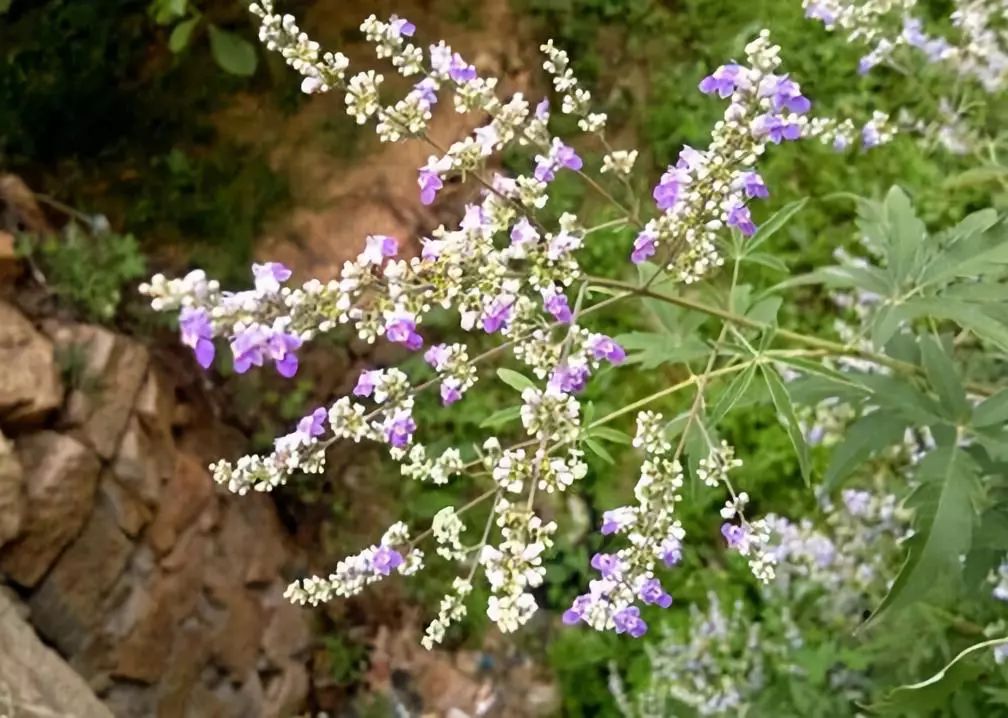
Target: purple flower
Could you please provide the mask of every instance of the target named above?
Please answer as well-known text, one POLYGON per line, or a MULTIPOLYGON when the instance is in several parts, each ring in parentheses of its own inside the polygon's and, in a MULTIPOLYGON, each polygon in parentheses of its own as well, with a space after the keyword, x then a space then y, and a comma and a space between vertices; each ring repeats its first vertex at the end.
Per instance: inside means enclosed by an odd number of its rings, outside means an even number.
POLYGON ((402 314, 392 316, 386 323, 385 330, 386 336, 390 341, 404 345, 409 349, 414 351, 420 349, 423 344, 423 339, 416 331, 416 327, 415 320, 408 315, 402 314))
POLYGON ((253 263, 252 270, 255 281, 255 286, 258 291, 268 293, 274 293, 280 290, 281 283, 289 279, 292 273, 285 265, 277 262, 269 262, 261 264, 253 263))
POLYGON ((765 114, 757 117, 753 123, 753 132, 756 137, 767 136, 770 142, 779 145, 782 141, 797 140, 801 135, 801 126, 795 123, 790 123, 775 115, 765 114))
POLYGON ((756 230, 756 225, 752 222, 749 209, 744 205, 739 204, 732 208, 728 215, 727 222, 728 226, 737 228, 743 234, 750 237, 756 230))
POLYGON ((664 564, 669 567, 673 567, 679 564, 682 559, 682 546, 680 540, 674 537, 668 537, 663 542, 660 549, 661 557, 664 564))
POLYGON ((429 107, 437 103, 438 99, 436 92, 438 88, 437 81, 432 78, 428 77, 415 84, 412 91, 417 94, 421 101, 429 107))
POLYGON ((621 346, 608 336, 599 334, 594 334, 589 337, 586 346, 596 360, 606 359, 613 364, 618 364, 625 360, 626 355, 625 351, 621 346))
POLYGON ((879 144, 881 140, 880 134, 877 126, 873 123, 869 122, 862 128, 862 144, 867 149, 873 148, 879 144))
POLYGON ((825 435, 825 428, 819 424, 815 424, 806 431, 805 436, 806 442, 811 446, 816 446, 821 443, 825 435))
POLYGON ((630 256, 631 261, 635 264, 639 264, 645 261, 656 253, 657 247, 657 234, 653 231, 649 229, 643 229, 634 240, 633 249, 630 256))
POLYGON ((560 293, 554 293, 545 301, 545 308, 554 318, 557 321, 564 324, 569 324, 572 320, 572 313, 567 300, 566 296, 560 293))
POLYGON ((456 83, 464 83, 476 79, 477 75, 476 70, 474 66, 466 63, 459 53, 455 52, 452 56, 448 71, 449 77, 456 83))
POLYGON ((537 120, 544 121, 548 120, 550 107, 549 99, 545 98, 536 105, 534 112, 534 115, 537 120))
POLYGON ((510 235, 512 246, 520 246, 536 242, 539 238, 539 234, 530 222, 524 216, 515 223, 512 229, 510 235))
POLYGON ((390 417, 386 421, 384 428, 384 436, 387 443, 396 448, 405 448, 411 441, 413 432, 416 430, 416 424, 409 412, 403 410, 390 417))
POLYGON ((768 190, 761 176, 756 171, 748 171, 742 173, 739 178, 742 189, 749 198, 767 198, 769 194, 768 190))
POLYGON ((635 512, 627 507, 621 507, 616 509, 603 512, 603 520, 600 531, 603 535, 610 535, 621 531, 635 522, 636 518, 635 512))
POLYGON ((832 26, 835 21, 835 16, 828 7, 817 2, 812 2, 807 6, 805 14, 807 18, 821 20, 828 29, 832 26))
POLYGON ((873 53, 871 53, 860 58, 858 65, 858 73, 862 75, 866 74, 880 62, 880 58, 873 53))
POLYGON ((615 626, 615 632, 618 634, 628 633, 632 637, 637 638, 645 634, 647 630, 647 625, 640 617, 640 610, 635 606, 628 606, 615 613, 613 619, 615 626))
POLYGON ((735 91, 736 84, 741 68, 738 64, 732 63, 717 68, 712 74, 704 78, 699 84, 700 91, 706 94, 712 94, 716 93, 722 98, 727 98, 735 91))
POLYGON ((384 545, 378 548, 371 557, 371 567, 376 573, 387 576, 404 562, 403 556, 396 550, 384 545))
POLYGON ((211 365, 215 355, 215 347, 213 343, 213 332, 208 313, 202 308, 183 307, 180 313, 179 321, 181 340, 183 344, 193 349, 196 360, 202 368, 207 369, 211 365))
POLYGON ((576 393, 582 391, 585 387, 590 374, 588 368, 583 365, 570 366, 565 363, 556 367, 548 383, 549 387, 565 393, 576 393))
POLYGON ((853 516, 858 517, 867 516, 871 501, 871 494, 865 491, 847 489, 842 492, 842 499, 848 512, 853 516))
POLYGON ((462 393, 456 380, 450 378, 441 383, 440 394, 444 407, 450 405, 461 399, 462 393))
POLYGON ((298 368, 298 360, 295 352, 301 345, 301 339, 286 332, 273 330, 254 324, 234 336, 231 341, 234 369, 238 373, 245 373, 252 366, 262 366, 266 359, 272 360, 278 373, 287 378, 294 376, 298 368))
POLYGON ((611 554, 595 553, 590 562, 591 567, 599 571, 602 577, 607 579, 618 578, 621 570, 621 562, 618 556, 611 554))
POLYGON ((583 619, 584 614, 592 603, 592 598, 590 594, 582 594, 575 598, 570 608, 563 613, 562 618, 562 622, 566 625, 574 625, 583 619))
POLYGON ((688 145, 684 145, 678 156, 677 162, 674 168, 689 170, 696 170, 705 163, 705 158, 704 153, 695 149, 688 145))
POLYGON ((721 530, 722 535, 725 539, 729 547, 737 549, 743 544, 747 536, 747 531, 744 526, 732 524, 727 522, 722 525, 721 530))
POLYGON ((450 159, 446 158, 439 159, 434 156, 430 156, 426 165, 419 169, 418 182, 421 192, 420 196, 422 204, 429 205, 433 203, 439 190, 443 188, 442 173, 447 171, 450 167, 450 159))
POLYGON ((778 112, 785 110, 799 114, 807 113, 811 107, 810 101, 801 94, 799 85, 786 75, 778 77, 771 75, 766 77, 759 87, 759 97, 770 97, 774 110, 778 112))
POLYGON ((547 156, 537 155, 535 159, 537 164, 533 174, 536 179, 543 182, 552 182, 555 178, 555 172, 559 169, 565 168, 573 170, 580 170, 583 164, 581 159, 572 148, 565 144, 558 138, 554 139, 547 156))
POLYGON ((510 319, 513 301, 510 298, 498 297, 485 310, 481 318, 482 326, 485 332, 490 333, 494 333, 506 326, 510 319))
POLYGON ((398 248, 397 240, 393 237, 384 235, 370 235, 366 237, 366 244, 364 252, 360 255, 360 259, 364 264, 371 265, 381 265, 385 258, 397 256, 398 248))
POLYGON ((323 407, 318 407, 309 415, 302 418, 297 425, 297 433, 301 438, 304 444, 310 442, 311 438, 322 435, 325 431, 324 425, 328 415, 327 410, 323 407))
POLYGON ((402 36, 411 37, 414 35, 416 29, 415 25, 406 19, 393 14, 389 19, 389 27, 392 37, 397 38, 402 36))
POLYGON ((430 347, 424 354, 424 360, 437 371, 441 371, 445 366, 450 357, 450 353, 446 344, 442 343, 430 347))
MULTIPOLYGON (((662 176, 653 191, 652 195, 658 209, 665 211, 670 209, 677 203, 682 187, 689 183, 691 179, 689 172, 685 167, 670 166, 662 176)), ((681 158, 679 164, 685 164, 681 158)))
POLYGON ((371 396, 377 383, 380 379, 382 374, 381 370, 363 370, 360 375, 357 382, 352 392, 354 396, 362 397, 371 396))
POLYGON ((651 605, 657 605, 662 608, 667 608, 672 604, 673 600, 671 595, 664 591, 658 579, 652 578, 645 582, 641 587, 639 591, 639 596, 644 603, 651 605))

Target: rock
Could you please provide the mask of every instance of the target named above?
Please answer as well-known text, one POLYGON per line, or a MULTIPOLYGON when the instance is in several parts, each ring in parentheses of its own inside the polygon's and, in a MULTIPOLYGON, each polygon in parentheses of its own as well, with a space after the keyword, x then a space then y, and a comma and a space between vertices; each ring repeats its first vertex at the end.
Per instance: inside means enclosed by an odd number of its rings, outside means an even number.
POLYGON ((282 597, 283 585, 278 580, 270 589, 264 602, 268 615, 268 622, 263 633, 262 642, 263 654, 273 667, 281 668, 293 659, 299 659, 310 649, 312 636, 309 621, 309 612, 291 603, 282 597))
POLYGON ((88 325, 57 326, 52 332, 56 344, 62 351, 83 353, 83 366, 81 370, 88 386, 73 389, 68 396, 65 419, 68 423, 79 428, 80 435, 104 459, 110 459, 115 455, 129 419, 132 407, 147 373, 149 358, 146 348, 136 342, 98 326, 88 325))
POLYGON ((293 716, 303 704, 309 688, 309 678, 307 670, 303 665, 293 662, 288 662, 281 673, 270 678, 266 682, 264 690, 264 701, 263 716, 293 716))
POLYGON ((0 662, 0 712, 6 715, 5 708, 12 708, 11 716, 73 716, 77 718, 112 718, 112 714, 96 697, 83 679, 74 672, 57 653, 43 644, 9 598, 0 591, 0 662))
POLYGON ((0 569, 22 586, 34 586, 67 544, 79 533, 92 507, 100 464, 94 453, 73 438, 50 431, 44 431, 24 437, 17 442, 18 457, 24 470, 26 502, 25 515, 20 535, 0 552, 0 569))
POLYGON ((0 374, 0 426, 13 427, 39 423, 46 415, 61 406, 63 395, 52 344, 47 338, 36 330, 29 320, 9 304, 0 301, 0 367, 4 367, 0 374))
POLYGON ((217 595, 217 600, 222 601, 226 612, 224 620, 214 631, 211 639, 214 657, 217 663, 230 672, 233 680, 240 680, 255 667, 264 624, 262 608, 257 600, 238 585, 233 590, 217 595))
POLYGON ((9 282, 20 276, 22 269, 22 265, 15 248, 15 239, 13 235, 8 232, 0 230, 0 282, 9 282))
POLYGON ((166 376, 152 365, 137 396, 134 407, 135 415, 139 420, 148 440, 148 454, 147 459, 157 470, 158 475, 165 479, 171 476, 175 469, 175 443, 172 431, 172 421, 176 406, 174 386, 166 376))
POLYGON ((9 540, 15 537, 21 529, 25 507, 25 500, 23 482, 23 473, 19 462, 14 453, 13 445, 0 434, 0 547, 9 540))
POLYGON ((80 536, 66 550, 29 600, 33 622, 37 630, 65 655, 72 656, 83 648, 94 636, 105 615, 110 591, 126 565, 132 545, 120 529, 110 509, 103 504, 97 504, 80 536))
POLYGON ((161 502, 153 522, 147 532, 147 541, 160 553, 167 553, 175 543, 178 536, 183 530, 193 523, 210 502, 215 501, 213 482, 208 470, 201 461, 189 454, 179 454, 174 474, 161 492, 161 502))
POLYGON ((107 503, 116 519, 120 529, 130 537, 135 537, 152 518, 152 511, 128 489, 123 486, 111 473, 106 472, 102 475, 99 485, 99 496, 107 503))
POLYGON ((150 437, 138 418, 135 414, 129 418, 112 465, 112 470, 123 486, 149 506, 154 506, 158 503, 161 492, 162 479, 170 476, 173 470, 174 454, 169 454, 167 459, 158 460, 150 437))

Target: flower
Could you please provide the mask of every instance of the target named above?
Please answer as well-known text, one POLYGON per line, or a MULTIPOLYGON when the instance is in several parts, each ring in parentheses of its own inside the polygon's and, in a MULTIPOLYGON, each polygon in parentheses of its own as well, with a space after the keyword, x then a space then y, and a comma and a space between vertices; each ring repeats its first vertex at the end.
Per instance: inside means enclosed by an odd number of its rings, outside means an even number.
POLYGON ((451 169, 451 158, 438 158, 432 155, 428 159, 428 163, 419 169, 418 182, 421 192, 421 203, 425 205, 432 204, 438 193, 443 187, 442 175, 451 169))
POLYGON ((758 94, 761 97, 770 97, 773 108, 778 112, 785 110, 799 114, 807 113, 811 107, 810 101, 801 94, 799 85, 786 75, 782 76, 767 75, 761 83, 758 94))
POLYGON ((410 37, 414 35, 416 28, 413 23, 404 18, 400 18, 394 14, 390 16, 388 25, 391 36, 395 38, 399 38, 403 36, 410 37))
POLYGON ((274 330, 257 324, 253 324, 236 333, 231 341, 234 369, 238 374, 245 373, 252 366, 262 366, 266 359, 272 360, 278 373, 287 378, 294 376, 298 368, 298 360, 295 351, 301 344, 301 340, 297 337, 281 330, 274 330))
POLYGON ((380 575, 387 576, 395 569, 404 563, 404 559, 402 554, 388 546, 381 546, 376 550, 371 559, 371 566, 374 571, 380 575))
POLYGON ((452 56, 451 62, 449 68, 449 76, 455 83, 464 83, 476 79, 477 75, 476 70, 474 66, 466 63, 459 53, 455 52, 452 56))
POLYGON ((750 198, 767 198, 769 194, 768 190, 761 176, 756 171, 745 171, 739 177, 739 182, 746 195, 750 198))
POLYGON ((545 303, 545 309, 559 322, 563 324, 570 324, 573 317, 566 296, 560 293, 556 293, 549 296, 545 303))
POLYGON ((183 307, 180 313, 179 324, 182 343, 193 349, 196 360, 202 368, 206 369, 212 364, 215 354, 215 347, 213 343, 213 331, 207 311, 201 308, 183 307))
POLYGON ((672 604, 673 600, 671 595, 664 591, 658 579, 653 578, 646 581, 641 587, 638 593, 639 596, 644 603, 652 605, 657 605, 662 608, 667 608, 672 604))
POLYGON ((507 324, 510 318, 513 302, 510 298, 498 297, 492 301, 490 305, 486 308, 481 318, 482 326, 485 332, 490 333, 494 333, 498 331, 507 324))
POLYGON ((736 81, 742 68, 737 64, 731 63, 717 68, 712 74, 704 78, 699 84, 700 91, 706 94, 717 94, 722 98, 728 98, 735 91, 736 81))
POLYGON ((416 331, 416 324, 413 318, 404 314, 395 314, 386 322, 385 329, 386 337, 393 342, 403 344, 409 349, 415 351, 422 347, 423 343, 423 339, 416 331))
POLYGON ((630 256, 631 260, 634 264, 641 264, 656 253, 657 249, 657 234, 652 230, 646 228, 637 235, 634 241, 633 248, 630 256))
POLYGON ((747 236, 751 236, 756 230, 756 226, 752 221, 748 207, 740 204, 733 207, 728 214, 727 222, 728 226, 734 227, 747 236))
POLYGON ((403 410, 397 412, 388 418, 383 428, 386 442, 395 448, 404 448, 411 442, 413 433, 416 429, 416 424, 412 417, 408 411, 403 410))
POLYGON ((266 293, 273 293, 278 292, 282 283, 289 279, 292 274, 291 270, 281 263, 277 262, 267 262, 262 264, 253 264, 252 269, 255 281, 255 286, 258 291, 266 293))
POLYGON ((740 548, 747 537, 747 531, 745 527, 741 525, 737 525, 725 522, 721 527, 721 532, 727 543, 730 548, 740 548))
POLYGON ((457 380, 449 378, 442 382, 440 389, 440 395, 442 399, 442 404, 446 406, 450 405, 460 400, 462 396, 462 392, 459 387, 457 380))
POLYGON ((609 554, 597 553, 593 555, 590 563, 591 567, 599 571, 603 578, 609 579, 618 577, 621 570, 621 560, 615 555, 609 554))
POLYGON ((626 357, 625 351, 621 346, 608 336, 599 334, 594 334, 589 337, 586 345, 588 350, 596 360, 606 359, 613 364, 620 364, 626 357))
POLYGON ((534 172, 535 179, 541 182, 550 182, 554 180, 556 170, 565 168, 577 171, 581 169, 583 164, 581 159, 574 150, 558 138, 554 138, 547 156, 537 155, 535 159, 537 163, 534 172))
POLYGON ((511 231, 510 236, 512 246, 523 246, 529 244, 534 244, 539 238, 539 234, 529 221, 524 216, 516 222, 511 231))
POLYGON ((615 627, 615 632, 618 634, 626 633, 635 638, 639 637, 645 634, 647 630, 647 625, 640 617, 640 610, 635 606, 628 606, 613 614, 613 620, 615 627))
POLYGON ((445 366, 450 357, 450 352, 447 344, 441 343, 442 344, 433 345, 424 353, 424 360, 437 371, 441 371, 445 366))
POLYGON ((575 598, 571 607, 562 614, 562 622, 566 625, 574 625, 581 621, 586 610, 590 607, 592 600, 590 595, 586 594, 575 598))
POLYGON ((369 235, 366 239, 365 251, 361 253, 360 260, 363 264, 370 265, 381 265, 385 258, 397 256, 398 248, 398 242, 394 237, 383 235, 369 235))
MULTIPOLYGON (((690 175, 682 167, 670 166, 662 176, 658 184, 653 191, 652 196, 659 210, 665 211, 670 209, 677 203, 682 186, 690 182, 690 175)), ((681 160, 680 165, 685 164, 681 160)))
POLYGON ((325 433, 324 425, 328 417, 328 410, 324 407, 318 407, 309 415, 302 418, 297 425, 297 433, 304 443, 310 443, 311 439, 325 433))
POLYGON ((371 395, 377 383, 381 378, 382 374, 381 370, 363 370, 359 376, 356 384, 352 392, 356 396, 362 397, 371 395))
POLYGON ((553 372, 549 381, 549 387, 564 393, 575 393, 579 392, 585 388, 589 375, 589 371, 587 367, 583 365, 571 366, 565 363, 558 366, 553 372))

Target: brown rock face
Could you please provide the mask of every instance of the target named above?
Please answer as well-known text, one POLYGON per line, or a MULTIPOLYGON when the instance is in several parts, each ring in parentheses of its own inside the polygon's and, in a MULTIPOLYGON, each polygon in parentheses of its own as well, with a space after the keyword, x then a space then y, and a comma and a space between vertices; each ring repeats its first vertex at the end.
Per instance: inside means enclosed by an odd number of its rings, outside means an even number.
POLYGON ((0 408, 0 426, 19 426, 38 423, 49 413, 59 407, 63 394, 54 357, 53 346, 22 314, 9 304, 0 301, 0 408))
POLYGON ((131 543, 121 531, 112 512, 100 503, 92 513, 82 533, 66 550, 29 600, 34 624, 38 631, 67 656, 79 652, 93 636, 105 613, 106 603, 111 598, 109 591, 123 570, 131 550, 131 543))
POLYGON ((66 664, 57 653, 43 644, 10 598, 0 589, 0 697, 0 711, 12 709, 10 716, 71 716, 77 718, 112 718, 112 713, 95 696, 85 681, 66 664))
POLYGON ((15 240, 13 235, 8 232, 0 230, 0 281, 10 281, 17 278, 21 273, 21 263, 15 249, 15 240))
POLYGON ((13 445, 0 434, 0 548, 7 541, 16 536, 20 530, 22 523, 25 505, 23 482, 23 473, 19 462, 14 453, 13 445))
POLYGON ((140 344, 100 327, 88 325, 60 326, 53 331, 54 341, 63 352, 76 354, 81 357, 81 373, 87 386, 74 388, 67 399, 66 420, 77 428, 82 440, 91 446, 105 460, 111 459, 116 453, 130 418, 133 405, 147 373, 149 361, 147 350, 140 344))
POLYGON ((100 463, 92 451, 71 437, 44 430, 17 441, 18 458, 24 470, 26 495, 25 517, 20 535, 0 551, 0 570, 22 586, 35 586, 66 545, 77 536, 89 515, 93 502, 100 463))

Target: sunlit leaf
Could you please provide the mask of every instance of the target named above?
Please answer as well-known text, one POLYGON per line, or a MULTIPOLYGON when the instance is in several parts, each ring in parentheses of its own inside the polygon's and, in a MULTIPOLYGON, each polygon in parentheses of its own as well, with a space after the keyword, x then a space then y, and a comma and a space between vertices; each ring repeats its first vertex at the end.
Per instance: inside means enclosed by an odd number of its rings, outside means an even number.
POLYGON ((506 384, 517 391, 521 392, 528 388, 536 388, 535 383, 530 379, 524 375, 516 371, 504 368, 499 368, 496 372, 497 376, 506 384))

